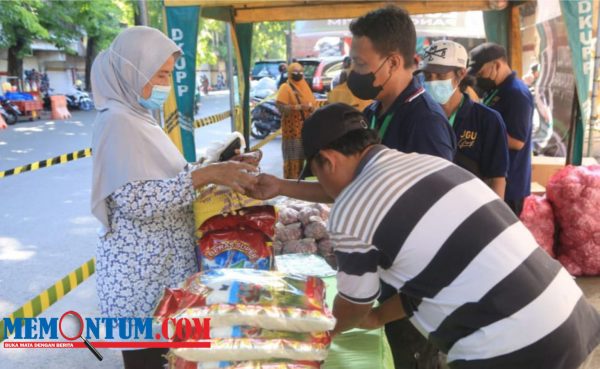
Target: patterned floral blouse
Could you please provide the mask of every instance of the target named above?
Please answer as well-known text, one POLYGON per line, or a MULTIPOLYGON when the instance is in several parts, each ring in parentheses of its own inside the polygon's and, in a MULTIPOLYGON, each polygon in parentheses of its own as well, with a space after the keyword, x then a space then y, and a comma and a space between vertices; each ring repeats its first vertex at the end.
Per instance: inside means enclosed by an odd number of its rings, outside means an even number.
POLYGON ((194 197, 191 175, 192 167, 188 167, 176 177, 164 180, 154 180, 130 182, 116 191, 107 199, 108 215, 111 231, 100 238, 97 253, 96 271, 97 288, 102 316, 115 317, 151 317, 153 310, 165 287, 175 287, 186 278, 197 271, 192 204, 194 197))

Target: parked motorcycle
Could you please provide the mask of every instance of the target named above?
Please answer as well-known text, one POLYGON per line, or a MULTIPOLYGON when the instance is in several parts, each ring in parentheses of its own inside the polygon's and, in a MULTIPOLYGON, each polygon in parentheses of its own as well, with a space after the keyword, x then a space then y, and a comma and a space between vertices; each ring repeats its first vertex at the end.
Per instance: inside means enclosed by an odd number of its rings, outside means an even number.
POLYGON ((5 98, 0 97, 0 107, 3 109, 0 112, 8 125, 12 125, 18 122, 18 117, 22 114, 19 108, 15 105, 9 100, 5 98))
POLYGON ((67 107, 70 109, 78 109, 86 111, 92 110, 94 108, 93 103, 89 96, 88 92, 77 90, 72 94, 65 95, 67 103, 67 107))
POLYGON ((18 119, 18 117, 12 114, 9 114, 1 105, 0 107, 0 115, 8 125, 12 125, 16 123, 18 119))
POLYGON ((263 139, 273 132, 277 131, 281 126, 281 114, 278 109, 274 100, 266 100, 254 107, 251 112, 251 136, 257 139, 263 139))

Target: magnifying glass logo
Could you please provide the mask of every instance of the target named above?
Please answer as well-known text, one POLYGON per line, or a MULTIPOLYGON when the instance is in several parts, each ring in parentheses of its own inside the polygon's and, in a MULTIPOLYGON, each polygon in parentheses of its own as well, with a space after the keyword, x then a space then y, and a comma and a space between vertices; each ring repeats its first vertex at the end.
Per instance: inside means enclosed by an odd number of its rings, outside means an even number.
POLYGON ((83 334, 84 321, 80 314, 74 311, 66 311, 61 317, 59 321, 59 330, 61 335, 67 340, 72 341, 80 338, 84 343, 87 347, 94 355, 99 361, 103 361, 103 356, 96 350, 82 334, 83 334), (65 317, 69 316, 70 315, 76 318, 79 324, 79 329, 75 335, 71 336, 67 335, 63 330, 63 321, 65 317))

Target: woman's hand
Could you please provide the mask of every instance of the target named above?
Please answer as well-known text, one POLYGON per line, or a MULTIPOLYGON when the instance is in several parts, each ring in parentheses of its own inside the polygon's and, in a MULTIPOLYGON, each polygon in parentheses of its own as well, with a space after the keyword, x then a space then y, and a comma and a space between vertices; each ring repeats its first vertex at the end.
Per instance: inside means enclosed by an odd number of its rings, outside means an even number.
POLYGON ((258 183, 257 177, 246 172, 256 172, 256 166, 241 162, 229 161, 227 162, 212 164, 198 169, 192 172, 192 180, 194 188, 200 188, 208 184, 216 184, 226 186, 239 193, 244 194, 258 183))
POLYGON ((281 180, 274 176, 266 174, 262 174, 257 177, 257 182, 253 188, 249 189, 248 194, 251 197, 261 200, 265 200, 270 199, 279 195, 281 190, 281 180))

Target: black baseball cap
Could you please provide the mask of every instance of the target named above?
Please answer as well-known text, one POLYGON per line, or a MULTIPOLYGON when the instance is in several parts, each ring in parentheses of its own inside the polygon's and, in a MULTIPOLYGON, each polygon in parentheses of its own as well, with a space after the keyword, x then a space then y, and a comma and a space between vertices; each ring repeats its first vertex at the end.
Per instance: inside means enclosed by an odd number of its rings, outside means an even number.
POLYGON ((302 138, 304 154, 306 159, 300 178, 305 178, 310 172, 310 161, 318 154, 320 150, 349 132, 356 130, 364 130, 369 129, 364 115, 360 111, 344 103, 334 103, 325 106, 317 110, 309 117, 304 122, 301 134, 302 138))
POLYGON ((470 60, 468 69, 468 73, 472 75, 477 74, 484 64, 497 59, 502 58, 506 58, 507 54, 504 47, 495 43, 487 42, 489 43, 484 43, 474 48, 470 52, 470 60))

